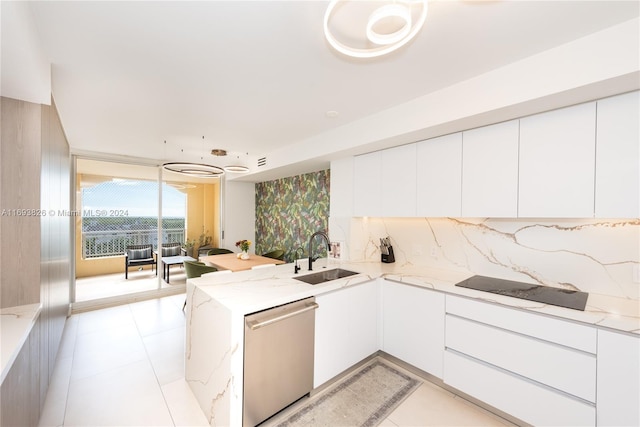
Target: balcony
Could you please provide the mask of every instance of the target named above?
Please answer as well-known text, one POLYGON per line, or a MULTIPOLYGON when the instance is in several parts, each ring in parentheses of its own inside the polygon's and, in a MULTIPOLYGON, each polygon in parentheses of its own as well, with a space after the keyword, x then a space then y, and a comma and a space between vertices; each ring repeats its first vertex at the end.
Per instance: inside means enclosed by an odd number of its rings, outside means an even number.
MULTIPOLYGON (((146 229, 142 230, 82 231, 82 254, 84 259, 123 255, 127 245, 153 244, 156 249, 158 245, 158 229, 146 229)), ((185 228, 174 229, 162 229, 162 243, 185 242, 185 228)))

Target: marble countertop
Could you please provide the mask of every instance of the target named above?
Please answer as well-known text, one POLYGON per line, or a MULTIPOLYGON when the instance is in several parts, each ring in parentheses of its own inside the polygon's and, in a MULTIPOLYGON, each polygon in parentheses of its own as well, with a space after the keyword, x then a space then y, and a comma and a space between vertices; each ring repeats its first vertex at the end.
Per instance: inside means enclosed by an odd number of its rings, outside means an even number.
POLYGON ((1 371, 0 384, 2 383, 27 339, 39 315, 41 308, 40 303, 0 309, 0 355, 1 371))
POLYGON ((245 271, 229 274, 211 273, 196 279, 190 279, 189 283, 194 285, 236 314, 243 315, 307 297, 319 295, 381 277, 389 280, 501 305, 588 324, 617 331, 640 335, 640 301, 590 293, 585 311, 575 310, 454 286, 457 283, 471 276, 472 274, 426 268, 417 266, 393 264, 384 264, 377 262, 341 262, 325 259, 314 262, 314 271, 307 272, 305 263, 301 263, 303 270, 295 276, 293 263, 261 269, 245 271), (315 285, 310 285, 295 279, 295 277, 337 267, 359 272, 360 274, 315 285))

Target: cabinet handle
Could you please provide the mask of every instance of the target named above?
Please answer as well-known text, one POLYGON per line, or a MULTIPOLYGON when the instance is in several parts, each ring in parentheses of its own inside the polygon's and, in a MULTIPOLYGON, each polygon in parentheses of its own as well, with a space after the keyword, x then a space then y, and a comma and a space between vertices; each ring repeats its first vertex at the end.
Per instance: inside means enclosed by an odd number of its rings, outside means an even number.
POLYGON ((262 321, 253 321, 247 322, 247 326, 252 330, 255 330, 260 328, 297 315, 302 314, 308 311, 314 310, 320 306, 316 302, 311 302, 307 303, 305 307, 299 310, 267 319, 262 321))

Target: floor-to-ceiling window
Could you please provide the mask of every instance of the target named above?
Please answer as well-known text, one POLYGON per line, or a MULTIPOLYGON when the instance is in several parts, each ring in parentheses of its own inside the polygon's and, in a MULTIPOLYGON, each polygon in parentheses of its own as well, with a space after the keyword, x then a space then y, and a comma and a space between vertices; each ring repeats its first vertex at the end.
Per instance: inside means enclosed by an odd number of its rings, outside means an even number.
POLYGON ((186 251, 192 253, 204 240, 211 244, 217 241, 219 225, 219 180, 200 180, 161 171, 157 165, 139 165, 92 159, 77 158, 76 162, 75 227, 75 271, 74 308, 106 303, 153 293, 170 293, 183 291, 186 281, 184 270, 179 263, 170 267, 170 281, 165 277, 163 265, 158 256, 163 244, 178 244, 186 251), (151 245, 158 264, 158 271, 153 264, 126 267, 124 253, 132 245, 151 245))

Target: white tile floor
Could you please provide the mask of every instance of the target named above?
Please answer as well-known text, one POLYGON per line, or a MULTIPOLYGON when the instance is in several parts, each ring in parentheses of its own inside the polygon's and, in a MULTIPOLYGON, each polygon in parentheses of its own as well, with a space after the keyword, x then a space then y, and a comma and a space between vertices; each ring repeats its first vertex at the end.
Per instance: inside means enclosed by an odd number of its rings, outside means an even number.
MULTIPOLYGON (((80 302, 89 301, 93 300, 154 290, 158 289, 158 276, 148 268, 141 271, 132 268, 129 272, 128 279, 125 279, 123 272, 88 277, 76 278, 76 294, 75 301, 80 302)), ((181 266, 172 266, 170 272, 170 285, 163 281, 159 281, 162 288, 184 286, 186 283, 186 276, 184 270, 181 266)), ((159 273, 162 277, 162 266, 159 273)))
MULTIPOLYGON (((40 424, 46 426, 208 426, 207 422, 184 379, 184 342, 185 320, 182 310, 184 294, 73 315, 68 319, 40 424)), ((499 426, 511 424, 426 381, 423 385, 410 396, 383 422, 383 426, 499 426)))
POLYGON ((73 315, 68 319, 51 383, 40 422, 40 426, 209 426, 205 418, 184 380, 184 342, 185 320, 182 308, 185 295, 173 296, 73 315))

